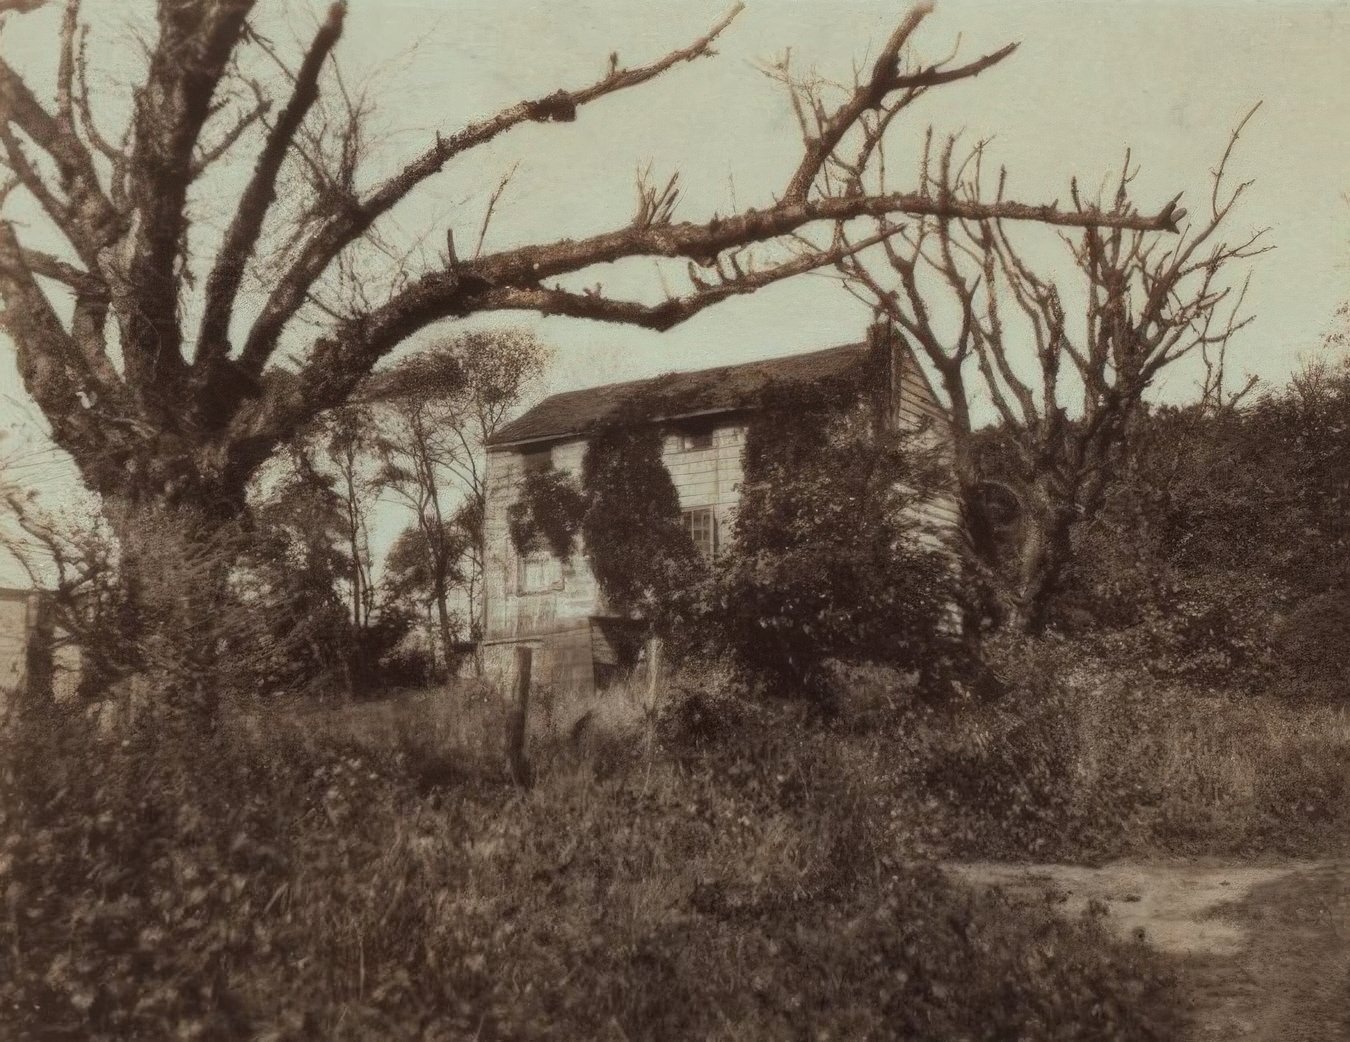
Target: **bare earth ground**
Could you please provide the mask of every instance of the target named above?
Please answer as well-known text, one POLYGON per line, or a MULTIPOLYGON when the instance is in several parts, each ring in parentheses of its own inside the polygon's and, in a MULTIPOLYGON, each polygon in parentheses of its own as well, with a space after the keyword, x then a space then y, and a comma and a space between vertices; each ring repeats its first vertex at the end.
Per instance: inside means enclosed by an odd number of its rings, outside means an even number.
POLYGON ((1285 862, 1266 865, 1183 864, 1121 862, 1098 868, 1063 865, 953 864, 946 867, 954 875, 976 885, 996 885, 1028 894, 1047 890, 1066 915, 1080 915, 1094 899, 1107 907, 1106 922, 1126 937, 1139 937, 1174 958, 1192 1009, 1191 1042, 1345 1042, 1350 1039, 1350 862, 1285 862))

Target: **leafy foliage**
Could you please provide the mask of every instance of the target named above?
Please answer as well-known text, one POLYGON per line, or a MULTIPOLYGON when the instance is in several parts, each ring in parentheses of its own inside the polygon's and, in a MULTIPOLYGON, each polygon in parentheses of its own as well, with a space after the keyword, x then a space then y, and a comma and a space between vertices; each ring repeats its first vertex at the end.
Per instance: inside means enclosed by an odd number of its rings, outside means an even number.
POLYGON ((771 388, 749 429, 745 453, 745 474, 735 520, 733 545, 720 558, 701 605, 703 639, 775 689, 826 698, 826 660, 880 662, 933 675, 946 663, 950 640, 945 628, 954 602, 951 561, 934 538, 925 539, 919 509, 933 493, 940 475, 934 459, 909 435, 881 423, 872 401, 848 385, 836 388, 771 388))
POLYGON ((420 525, 412 525, 404 529, 391 544, 385 560, 385 585, 396 596, 407 597, 425 606, 433 599, 436 585, 435 558, 448 547, 447 557, 457 565, 444 578, 454 584, 462 579, 462 572, 458 566, 469 538, 461 527, 453 522, 442 523, 438 537, 433 540, 420 525))
POLYGON ((340 524, 328 492, 294 476, 278 485, 254 510, 252 532, 234 571, 233 582, 242 599, 260 617, 268 632, 268 639, 237 650, 229 676, 254 691, 300 690, 331 684, 341 673, 347 660, 351 625, 341 591, 352 565, 340 544, 340 524))
POLYGON ((1343 698, 1350 673, 1350 654, 1336 636, 1350 610, 1350 531, 1345 524, 1350 498, 1350 369, 1313 365, 1284 388, 1241 410, 1164 409, 1140 419, 1132 436, 1131 448, 1098 521, 1079 533, 1075 567, 1055 609, 1060 627, 1092 641, 1098 652, 1117 662, 1145 662, 1156 675, 1216 689, 1264 690, 1274 684, 1291 693, 1343 698))
POLYGON ((508 507, 508 525, 512 543, 518 554, 527 555, 544 545, 561 560, 569 560, 576 549, 575 543, 586 509, 586 499, 570 473, 549 469, 527 474, 521 483, 518 499, 508 507))
POLYGON ((602 779, 585 760, 557 760, 526 801, 488 776, 465 775, 442 745, 434 762, 404 744, 367 744, 272 720, 264 743, 233 727, 209 739, 194 730, 141 732, 80 757, 96 740, 77 720, 36 718, 3 737, 0 777, 0 878, 8 903, 0 925, 0 1033, 13 1038, 104 1040, 131 1038, 350 1040, 411 1037, 544 1039, 821 1037, 931 1040, 1031 1038, 1048 1023, 1063 1040, 1142 1040, 1175 1037, 1174 1001, 1167 976, 1147 948, 1113 942, 1095 921, 1061 922, 1042 904, 962 891, 933 871, 902 864, 871 778, 884 743, 876 736, 825 733, 799 715, 760 713, 687 760, 680 750, 620 762, 602 779))
POLYGON ((999 700, 918 707, 895 733, 890 790, 898 813, 921 852, 947 857, 1084 861, 1124 857, 1284 855, 1302 857, 1344 856, 1350 834, 1350 716, 1327 705, 1292 707, 1273 696, 1212 694, 1155 676, 1145 664, 1113 668, 1080 643, 1048 638, 1038 642, 993 641, 985 650, 1008 689, 999 700))
POLYGON ((661 457, 663 434, 655 425, 631 423, 621 419, 595 432, 589 441, 583 461, 582 483, 589 496, 581 528, 591 566, 611 610, 653 616, 658 605, 688 581, 688 572, 700 560, 690 538, 681 523, 679 497, 661 457))

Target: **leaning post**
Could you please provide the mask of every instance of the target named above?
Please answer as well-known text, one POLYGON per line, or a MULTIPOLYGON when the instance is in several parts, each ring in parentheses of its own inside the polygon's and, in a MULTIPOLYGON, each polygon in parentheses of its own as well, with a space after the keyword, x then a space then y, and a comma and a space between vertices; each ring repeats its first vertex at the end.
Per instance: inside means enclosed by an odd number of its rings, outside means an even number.
POLYGON ((651 637, 648 642, 647 649, 647 703, 649 710, 654 710, 657 704, 663 668, 663 640, 659 637, 651 637))
POLYGON ((527 733, 532 665, 532 650, 524 645, 516 648, 516 670, 514 708, 508 735, 507 750, 508 761, 512 777, 516 784, 524 788, 530 787, 533 780, 532 770, 527 753, 527 733))

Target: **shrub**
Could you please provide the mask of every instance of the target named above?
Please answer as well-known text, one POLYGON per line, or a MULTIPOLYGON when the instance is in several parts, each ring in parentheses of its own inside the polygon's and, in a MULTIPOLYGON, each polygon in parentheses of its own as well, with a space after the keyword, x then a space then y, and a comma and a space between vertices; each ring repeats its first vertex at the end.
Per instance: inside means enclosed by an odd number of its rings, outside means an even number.
POLYGON ((891 787, 912 825, 917 849, 944 856, 1079 861, 1124 856, 1291 854, 1310 857, 1344 853, 1350 843, 1350 712, 1325 706, 1290 706, 1279 697, 1210 692, 1161 681, 1147 669, 1113 669, 1069 641, 1047 640, 994 647, 990 653, 1009 693, 992 703, 971 700, 912 712, 896 736, 898 767, 891 787))
POLYGON ((769 691, 827 702, 834 696, 827 662, 878 663, 930 673, 946 659, 950 637, 946 630, 954 602, 951 561, 927 535, 920 511, 935 487, 933 462, 912 436, 881 426, 872 403, 858 400, 856 387, 832 391, 794 388, 767 391, 747 436, 744 479, 735 517, 734 540, 716 563, 714 574, 694 595, 695 604, 682 614, 704 647, 727 657, 769 691))
POLYGON ((1280 661, 1287 675, 1287 689, 1292 696, 1307 699, 1350 704, 1350 593, 1344 587, 1304 600, 1276 627, 1275 640, 1280 661))

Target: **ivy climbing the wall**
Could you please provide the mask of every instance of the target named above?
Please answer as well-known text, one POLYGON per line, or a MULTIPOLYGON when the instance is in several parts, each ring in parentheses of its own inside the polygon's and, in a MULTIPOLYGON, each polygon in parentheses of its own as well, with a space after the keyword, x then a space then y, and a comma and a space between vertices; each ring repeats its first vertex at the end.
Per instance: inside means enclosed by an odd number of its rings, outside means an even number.
POLYGON ((544 547, 565 561, 574 554, 580 533, 589 566, 598 583, 608 609, 619 614, 643 616, 654 623, 665 616, 664 608, 676 588, 689 584, 702 562, 681 522, 678 493, 662 460, 663 432, 650 421, 653 405, 638 398, 591 430, 583 459, 580 485, 570 473, 549 469, 527 475, 517 500, 508 510, 509 532, 517 553, 528 554, 544 547))
POLYGON ((826 666, 829 661, 882 663, 928 675, 947 658, 947 624, 954 595, 950 560, 926 534, 920 508, 940 487, 941 462, 918 444, 913 434, 895 430, 865 382, 828 385, 770 387, 748 429, 733 546, 719 560, 705 602, 708 614, 701 627, 712 649, 728 655, 768 690, 827 702, 831 697, 826 666))
POLYGON ((525 556, 545 547, 561 560, 569 560, 575 551, 576 537, 586 510, 586 498, 576 485, 570 473, 549 468, 527 474, 522 484, 519 497, 507 510, 508 526, 513 546, 518 554, 525 556))
POLYGON ((690 571, 702 561, 681 521, 678 493, 662 460, 663 434, 654 424, 628 423, 621 419, 594 433, 583 458, 582 484, 588 502, 582 528, 590 565, 611 609, 624 614, 637 613, 656 620, 674 590, 690 581, 690 571))

